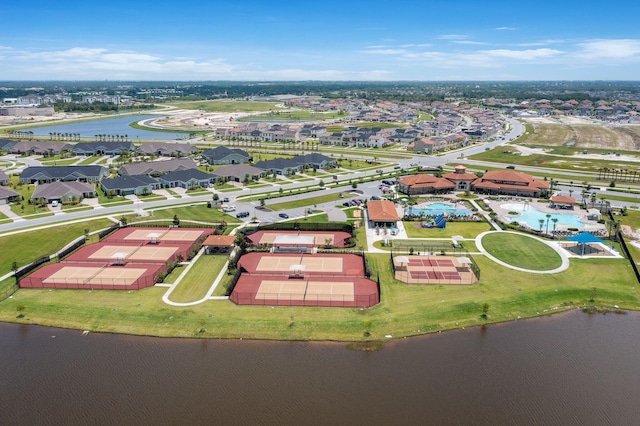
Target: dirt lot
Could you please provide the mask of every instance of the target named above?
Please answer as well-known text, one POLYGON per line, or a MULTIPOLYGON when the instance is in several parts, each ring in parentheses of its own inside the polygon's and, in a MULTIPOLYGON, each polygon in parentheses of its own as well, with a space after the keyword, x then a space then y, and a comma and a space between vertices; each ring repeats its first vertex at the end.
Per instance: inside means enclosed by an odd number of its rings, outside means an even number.
POLYGON ((540 117, 538 118, 526 118, 526 122, 534 127, 534 134, 527 139, 526 144, 548 146, 566 146, 571 142, 576 142, 573 146, 579 149, 604 149, 614 151, 622 150, 627 151, 640 151, 640 126, 634 125, 615 125, 581 117, 540 117))

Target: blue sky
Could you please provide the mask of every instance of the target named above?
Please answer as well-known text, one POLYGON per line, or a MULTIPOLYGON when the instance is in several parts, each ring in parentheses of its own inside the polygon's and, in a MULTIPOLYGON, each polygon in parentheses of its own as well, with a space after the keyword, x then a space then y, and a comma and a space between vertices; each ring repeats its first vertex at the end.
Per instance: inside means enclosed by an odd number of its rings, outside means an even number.
POLYGON ((0 6, 0 80, 260 80, 640 80, 640 5, 639 1, 593 2, 568 0, 510 1, 402 1, 339 1, 217 0, 196 2, 130 1, 4 1, 0 6))

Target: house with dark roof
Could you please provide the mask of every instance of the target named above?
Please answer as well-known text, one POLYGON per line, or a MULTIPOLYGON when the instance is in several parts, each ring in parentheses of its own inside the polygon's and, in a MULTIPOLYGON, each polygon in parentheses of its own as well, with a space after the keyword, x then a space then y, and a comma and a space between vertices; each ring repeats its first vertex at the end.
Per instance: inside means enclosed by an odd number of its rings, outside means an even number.
POLYGON ((434 142, 427 138, 420 138, 422 139, 415 140, 407 145, 407 151, 423 153, 429 153, 433 152, 434 148, 434 142))
POLYGON ((196 154, 199 150, 197 147, 188 143, 178 143, 156 142, 146 142, 138 146, 138 152, 142 154, 160 156, 183 157, 192 154, 196 154))
POLYGON ((31 202, 37 202, 38 200, 45 199, 47 203, 51 203, 53 201, 57 201, 62 203, 79 202, 85 198, 91 198, 97 196, 94 186, 88 183, 72 181, 66 182, 55 182, 38 185, 34 191, 31 198, 31 202))
POLYGON ((6 139, 0 139, 0 150, 5 151, 10 151, 11 147, 15 145, 18 141, 14 140, 6 139))
POLYGON ((322 169, 326 168, 335 167, 336 163, 334 159, 325 155, 317 153, 310 153, 310 154, 295 156, 290 160, 297 162, 305 167, 309 167, 315 169, 322 169))
POLYGON ((212 165, 216 165, 239 164, 251 162, 253 157, 245 151, 240 149, 231 149, 224 146, 219 146, 210 150, 205 150, 201 155, 212 165))
POLYGON ((243 182, 246 180, 257 180, 265 176, 265 170, 252 166, 244 164, 235 164, 233 165, 221 166, 214 171, 216 175, 225 179, 238 182, 243 182))
POLYGON ((39 141, 19 141, 8 150, 13 154, 45 155, 57 155, 63 152, 71 152, 73 145, 67 143, 39 141))
POLYGON ((161 183, 155 178, 145 175, 125 175, 113 178, 104 179, 101 183, 102 190, 107 194, 111 193, 119 196, 132 195, 143 195, 150 194, 155 189, 161 189, 161 183))
POLYGON ((10 183, 10 179, 8 175, 3 171, 0 171, 0 185, 7 185, 10 183))
POLYGON ((29 167, 25 168, 20 176, 20 182, 25 183, 48 183, 58 181, 70 181, 93 182, 98 182, 108 175, 108 168, 98 165, 80 165, 78 166, 43 166, 29 167))
POLYGON ((20 194, 13 190, 2 186, 0 186, 0 205, 5 204, 7 204, 11 202, 20 200, 20 194))
POLYGON ((135 152, 136 148, 133 142, 79 142, 73 146, 72 152, 76 155, 83 155, 87 156, 96 155, 117 155, 123 152, 135 152))
POLYGON ((199 187, 207 187, 216 180, 217 176, 212 174, 206 173, 195 168, 193 169, 183 170, 171 172, 161 176, 158 179, 164 187, 181 187, 187 189, 199 187))
POLYGON ((192 158, 181 158, 179 159, 175 159, 155 161, 145 162, 139 162, 123 165, 118 172, 121 175, 148 175, 156 177, 170 172, 197 168, 197 164, 192 158))
POLYGON ((264 160, 259 162, 255 164, 255 167, 259 168, 271 173, 275 173, 279 175, 287 175, 299 172, 303 169, 303 165, 298 162, 291 159, 277 158, 270 160, 264 160))

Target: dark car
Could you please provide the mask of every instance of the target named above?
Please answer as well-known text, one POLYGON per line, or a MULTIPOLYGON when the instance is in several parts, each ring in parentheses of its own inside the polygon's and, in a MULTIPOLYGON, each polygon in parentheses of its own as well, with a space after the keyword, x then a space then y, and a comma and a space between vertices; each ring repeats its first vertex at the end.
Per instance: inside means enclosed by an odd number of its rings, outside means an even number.
POLYGON ((251 214, 247 211, 241 211, 243 212, 238 212, 236 215, 237 218, 244 218, 249 216, 251 214))
POLYGON ((369 198, 372 200, 381 200, 381 197, 374 195, 369 198))
POLYGON ((277 215, 281 218, 288 219, 289 217, 290 216, 286 213, 279 213, 279 215, 277 215))
POLYGON ((505 167, 508 169, 515 169, 515 166, 511 165, 505 167))
POLYGON ((227 203, 228 201, 229 203, 229 199, 230 198, 227 197, 223 198, 223 202, 227 203))

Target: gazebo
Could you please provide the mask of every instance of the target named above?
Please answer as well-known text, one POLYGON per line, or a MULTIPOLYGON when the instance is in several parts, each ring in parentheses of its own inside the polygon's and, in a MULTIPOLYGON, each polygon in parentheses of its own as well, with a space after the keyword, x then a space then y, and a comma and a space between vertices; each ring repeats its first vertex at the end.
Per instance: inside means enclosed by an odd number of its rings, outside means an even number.
POLYGON ((581 247, 581 256, 584 256, 585 247, 592 243, 603 243, 605 241, 593 235, 588 232, 583 232, 574 236, 568 237, 567 236, 567 240, 573 241, 577 243, 577 245, 581 247))

